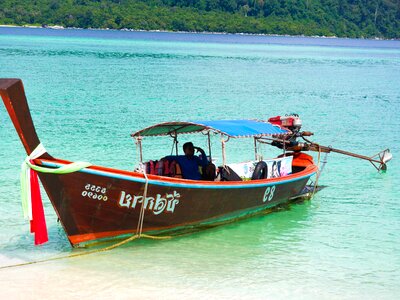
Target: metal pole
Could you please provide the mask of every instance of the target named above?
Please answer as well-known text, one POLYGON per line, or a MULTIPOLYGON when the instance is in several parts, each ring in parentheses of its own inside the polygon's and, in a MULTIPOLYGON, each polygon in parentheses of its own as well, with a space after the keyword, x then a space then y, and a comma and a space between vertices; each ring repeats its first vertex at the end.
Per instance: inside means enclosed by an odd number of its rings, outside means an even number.
POLYGON ((345 155, 350 156, 357 158, 366 160, 377 163, 382 163, 382 161, 363 155, 361 155, 354 153, 330 147, 323 146, 317 145, 319 146, 314 146, 317 144, 313 144, 311 145, 310 146, 310 150, 314 151, 318 151, 318 149, 321 149, 322 152, 333 152, 345 155))
POLYGON ((175 132, 174 140, 175 144, 176 155, 178 155, 178 146, 177 133, 175 132))
POLYGON ((221 134, 221 138, 222 152, 223 165, 225 168, 226 164, 226 159, 225 144, 229 139, 229 136, 225 141, 223 138, 223 134, 221 134))
POLYGON ((225 142, 222 138, 221 142, 222 144, 222 150, 223 166, 227 165, 226 164, 226 160, 225 151, 225 142))
POLYGON ((286 157, 286 143, 283 143, 283 156, 286 157))
POLYGON ((142 138, 143 137, 139 136, 134 138, 136 139, 136 144, 139 149, 139 157, 140 163, 143 163, 142 145, 142 138))
POLYGON ((256 162, 258 160, 257 147, 257 140, 255 136, 254 138, 254 144, 255 158, 256 162))
POLYGON ((208 143, 209 153, 210 159, 210 163, 212 163, 212 159, 211 146, 210 136, 210 132, 208 130, 207 136, 208 134, 208 143))

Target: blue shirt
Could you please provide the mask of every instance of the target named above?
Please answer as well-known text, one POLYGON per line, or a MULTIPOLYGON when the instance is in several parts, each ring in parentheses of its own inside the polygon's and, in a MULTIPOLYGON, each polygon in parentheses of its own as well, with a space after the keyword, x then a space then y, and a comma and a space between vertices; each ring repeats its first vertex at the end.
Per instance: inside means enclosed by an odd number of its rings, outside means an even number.
POLYGON ((174 160, 180 165, 183 177, 183 178, 187 179, 198 180, 202 180, 201 175, 199 171, 199 166, 206 167, 208 163, 207 157, 203 154, 201 159, 197 156, 193 155, 192 157, 189 157, 185 155, 179 155, 177 156, 169 156, 165 157, 170 161, 174 160))

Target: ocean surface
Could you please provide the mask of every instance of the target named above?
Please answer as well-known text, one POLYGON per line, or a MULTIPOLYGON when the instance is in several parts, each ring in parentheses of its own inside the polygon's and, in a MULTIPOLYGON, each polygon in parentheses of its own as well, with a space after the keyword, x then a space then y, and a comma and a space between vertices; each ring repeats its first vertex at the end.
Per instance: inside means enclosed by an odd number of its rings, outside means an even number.
MULTIPOLYGON (((314 131, 313 141, 369 156, 389 147, 394 157, 384 174, 377 173, 369 162, 334 154, 329 155, 319 183, 328 186, 309 201, 291 205, 274 213, 165 241, 143 240, 133 242, 108 252, 8 269, 0 269, 0 294, 2 299, 76 298, 161 299, 400 299, 400 263, 400 41, 392 41, 227 35, 15 28, 0 28, 0 77, 17 77, 23 80, 36 129, 43 144, 53 156, 70 160, 85 160, 99 165, 132 170, 137 162, 137 151, 129 134, 144 127, 163 121, 181 120, 253 118, 266 119, 271 116, 297 112, 303 120, 303 129, 314 131)), ((71 248, 48 199, 43 196, 50 242, 35 248, 27 220, 23 220, 20 201, 19 169, 26 155, 4 107, 0 103, 0 267, 86 251, 71 248)), ((240 139, 227 142, 228 162, 253 159, 252 140, 240 139)), ((172 143, 170 138, 149 138, 144 141, 145 159, 157 158, 170 153, 172 143)), ((206 148, 206 140, 200 136, 182 136, 180 143, 190 140, 206 148)), ((213 142, 213 155, 221 163, 221 151, 217 137, 213 142)), ((276 149, 264 148, 264 157, 272 157, 278 153, 276 149)))

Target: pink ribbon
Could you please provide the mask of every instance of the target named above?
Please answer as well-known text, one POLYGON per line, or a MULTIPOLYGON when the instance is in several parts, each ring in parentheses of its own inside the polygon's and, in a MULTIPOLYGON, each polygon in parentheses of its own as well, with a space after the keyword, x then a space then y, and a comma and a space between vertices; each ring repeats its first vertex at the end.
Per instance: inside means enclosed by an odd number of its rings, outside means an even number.
POLYGON ((31 169, 30 170, 30 185, 31 197, 32 215, 32 219, 30 222, 30 230, 34 235, 34 245, 40 245, 46 243, 48 240, 48 236, 46 223, 41 195, 39 185, 37 172, 31 169))

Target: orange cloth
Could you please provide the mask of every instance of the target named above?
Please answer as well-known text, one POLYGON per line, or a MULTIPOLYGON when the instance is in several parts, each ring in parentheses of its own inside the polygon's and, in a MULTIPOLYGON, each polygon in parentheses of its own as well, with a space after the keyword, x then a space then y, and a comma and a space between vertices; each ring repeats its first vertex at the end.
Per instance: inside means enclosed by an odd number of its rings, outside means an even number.
POLYGON ((293 153, 293 161, 292 165, 294 166, 301 167, 306 167, 310 165, 314 164, 313 157, 307 154, 300 152, 296 153, 293 153))

